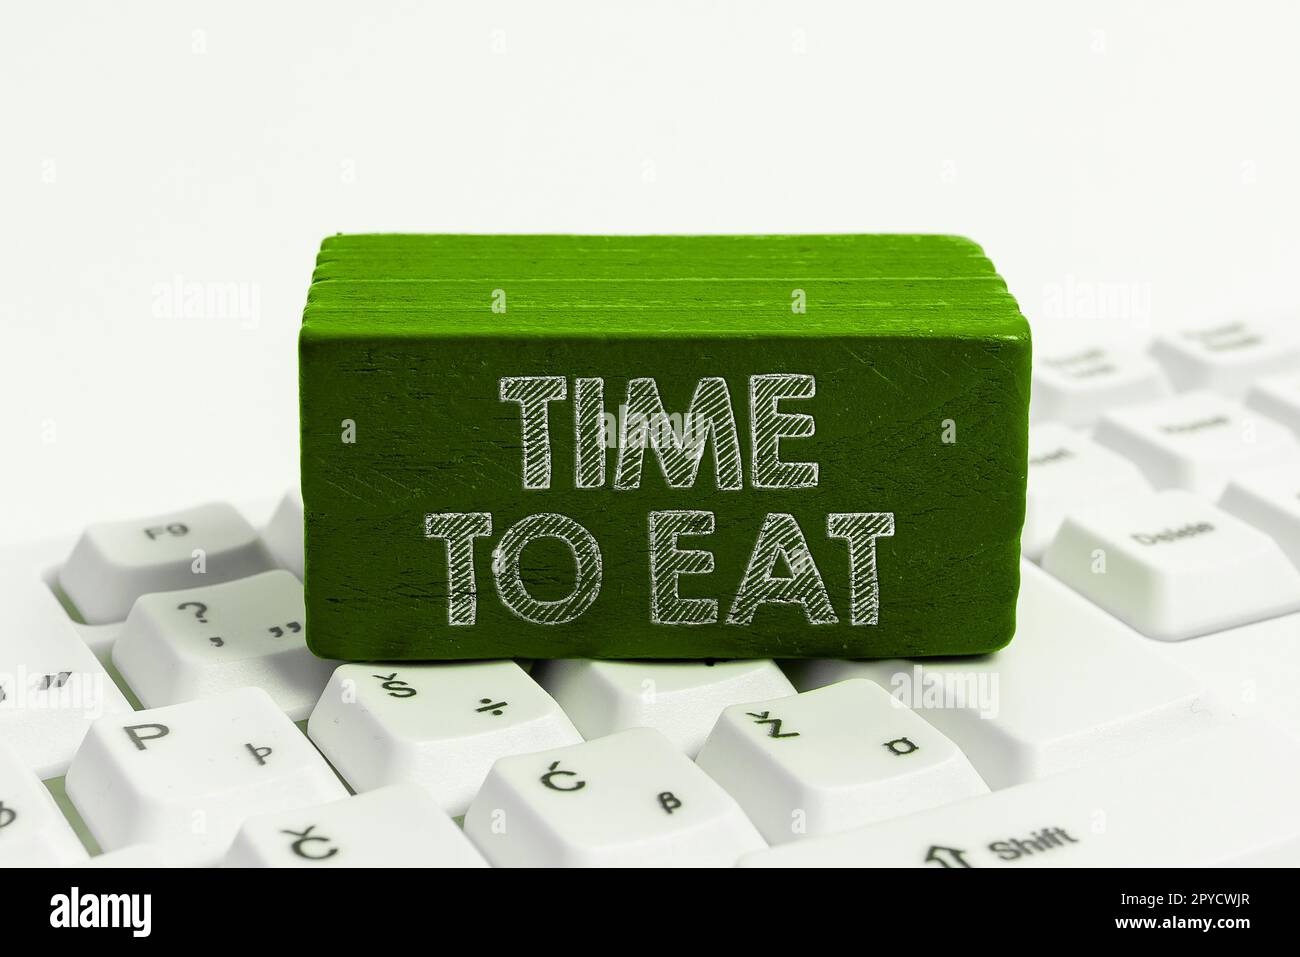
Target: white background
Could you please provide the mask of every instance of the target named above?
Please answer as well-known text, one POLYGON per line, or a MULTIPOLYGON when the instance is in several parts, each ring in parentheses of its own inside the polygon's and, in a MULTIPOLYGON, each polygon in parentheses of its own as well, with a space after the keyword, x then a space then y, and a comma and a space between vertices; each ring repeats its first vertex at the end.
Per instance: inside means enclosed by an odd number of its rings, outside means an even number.
POLYGON ((144 514, 209 499, 275 496, 296 473, 296 331, 319 239, 334 231, 810 232, 927 231, 965 233, 983 244, 1019 298, 1040 342, 1063 332, 1143 343, 1153 329, 1230 317, 1295 318, 1300 202, 1298 4, 1280 3, 455 3, 5 3, 0 39, 0 542, 75 530, 89 520, 144 514), (187 317, 170 289, 238 289, 247 309, 187 317))

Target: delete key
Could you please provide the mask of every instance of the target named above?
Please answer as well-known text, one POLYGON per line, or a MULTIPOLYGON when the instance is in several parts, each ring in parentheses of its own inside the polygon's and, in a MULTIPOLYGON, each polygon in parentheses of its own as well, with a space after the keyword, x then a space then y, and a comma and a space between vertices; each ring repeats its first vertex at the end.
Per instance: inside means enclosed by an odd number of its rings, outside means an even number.
POLYGON ((318 656, 355 660, 439 660, 509 658, 857 658, 980 654, 1002 648, 1014 636, 1026 475, 1030 337, 1026 320, 981 248, 963 237, 915 235, 652 236, 338 235, 322 243, 300 334, 301 467, 305 515, 307 635, 318 656))

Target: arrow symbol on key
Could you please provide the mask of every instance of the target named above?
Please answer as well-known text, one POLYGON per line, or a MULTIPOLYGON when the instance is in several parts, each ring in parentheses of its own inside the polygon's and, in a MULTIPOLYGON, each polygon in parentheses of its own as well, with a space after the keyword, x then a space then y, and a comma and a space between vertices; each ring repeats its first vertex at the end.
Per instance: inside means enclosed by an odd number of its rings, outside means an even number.
POLYGON ((963 856, 967 852, 955 848, 933 845, 929 849, 925 859, 925 863, 937 863, 944 868, 972 868, 971 864, 967 862, 963 856))

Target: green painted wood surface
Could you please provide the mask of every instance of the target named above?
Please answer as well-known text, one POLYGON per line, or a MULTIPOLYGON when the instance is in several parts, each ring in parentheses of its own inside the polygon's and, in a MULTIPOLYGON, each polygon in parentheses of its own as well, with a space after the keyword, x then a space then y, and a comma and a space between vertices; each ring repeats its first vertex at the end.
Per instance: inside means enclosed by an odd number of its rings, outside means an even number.
MULTIPOLYGON (((349 659, 450 659, 515 657, 868 657, 973 654, 1001 648, 1012 636, 1024 502, 1030 345, 1027 324, 985 255, 967 239, 933 236, 661 237, 487 236, 336 236, 323 242, 300 336, 302 479, 306 519, 308 636, 318 655, 349 659), (670 488, 652 450, 647 450, 639 488, 613 489, 619 451, 607 448, 604 487, 576 488, 574 396, 577 378, 603 378, 605 410, 616 414, 632 377, 653 377, 667 412, 685 412, 702 378, 725 380, 741 449, 742 488, 719 488, 712 436, 691 487, 670 488), (595 599, 572 621, 540 624, 512 611, 498 586, 492 551, 515 523, 537 514, 567 515, 594 539, 602 565, 595 599), (780 411, 813 415, 815 435, 780 440, 781 460, 818 463, 815 488, 755 488, 751 443, 750 376, 782 373, 813 377, 815 397, 782 401, 780 411), (679 538, 679 548, 708 549, 714 570, 678 577, 680 597, 716 600, 716 622, 657 624, 652 613, 649 526, 652 512, 711 512, 714 533, 679 538), (747 623, 726 622, 769 514, 792 515, 808 546, 798 575, 781 556, 769 577, 819 578, 835 620, 803 603, 759 603, 747 623), (548 488, 524 488, 520 404, 500 400, 501 377, 563 376, 566 399, 548 404, 551 480, 548 488), (473 624, 451 624, 447 544, 425 534, 429 513, 491 513, 492 533, 474 540, 473 624), (826 534, 829 514, 892 513, 894 535, 875 539, 877 618, 855 625, 848 544, 826 534)), ((540 603, 560 601, 575 588, 575 558, 561 541, 543 536, 523 549, 518 579, 540 603)))

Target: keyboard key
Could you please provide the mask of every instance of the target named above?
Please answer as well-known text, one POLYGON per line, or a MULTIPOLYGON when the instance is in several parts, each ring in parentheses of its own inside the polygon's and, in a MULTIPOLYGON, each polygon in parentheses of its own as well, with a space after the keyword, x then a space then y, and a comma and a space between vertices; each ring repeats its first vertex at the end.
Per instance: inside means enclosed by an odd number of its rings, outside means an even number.
POLYGON ((1076 430, 1056 423, 1030 427, 1029 440, 1026 515, 1021 542, 1023 555, 1038 561, 1067 513, 1091 502, 1121 499, 1150 492, 1151 488, 1139 469, 1130 461, 1108 449, 1098 445, 1076 430))
POLYGON ((1195 867, 1229 865, 1291 865, 1300 835, 1300 744, 1268 727, 1240 724, 1210 731, 1169 747, 1154 748, 893 821, 819 839, 811 839, 745 857, 740 866, 795 867, 840 866, 964 868, 977 867, 1195 867))
POLYGON ((573 746, 498 760, 465 817, 465 831, 493 866, 732 866, 740 855, 765 847, 761 837, 731 797, 663 735, 651 728, 629 730, 573 746))
POLYGON ((1292 372, 1285 374, 1263 378, 1252 386, 1246 397, 1245 404, 1250 408, 1286 426, 1296 435, 1300 435, 1300 374, 1292 372))
POLYGON ((235 867, 487 867, 485 861, 461 830, 421 788, 413 785, 395 785, 310 808, 295 809, 251 818, 245 822, 222 863, 235 867))
POLYGON ((711 662, 658 662, 569 659, 538 662, 533 675, 552 696, 588 740, 632 727, 655 727, 689 756, 695 757, 722 710, 730 704, 796 694, 783 672, 770 660, 711 662))
POLYGON ((230 504, 214 503, 159 516, 91 525, 86 529, 58 574, 60 587, 86 622, 93 624, 122 621, 139 595, 222 582, 268 570, 274 565, 253 528, 230 504))
POLYGON ((1190 674, 1212 694, 1218 711, 1230 717, 1251 717, 1265 720, 1300 740, 1300 696, 1297 692, 1296 677, 1300 672, 1300 612, 1206 635, 1190 641, 1152 643, 1161 657, 1190 674))
POLYGON ((0 573, 0 586, 7 599, 2 605, 3 625, 0 629, 0 739, 12 748, 26 767, 43 779, 62 777, 92 722, 103 715, 131 713, 131 707, 90 649, 83 643, 59 601, 31 568, 26 575, 7 565, 0 573))
POLYGON ((95 868, 165 869, 207 866, 211 861, 210 857, 190 847, 172 844, 140 843, 127 846, 98 855, 90 860, 88 866, 95 868))
POLYGON ((360 792, 406 781, 424 786, 449 815, 462 815, 494 762, 501 757, 580 742, 582 738, 555 701, 513 661, 412 665, 344 664, 335 671, 310 718, 307 734, 353 789, 360 792))
POLYGON ((304 576, 303 504, 300 491, 296 487, 285 494, 262 533, 264 543, 278 563, 302 580, 304 576))
POLYGON ((1168 396, 1172 390, 1159 365, 1149 357, 1138 353, 1128 353, 1100 347, 1086 347, 1067 351, 1037 352, 1032 377, 1031 421, 1039 422, 1055 422, 1074 427, 1090 427, 1103 412, 1115 407, 1150 401, 1168 396))
POLYGON ((1147 636, 1163 640, 1181 640, 1300 609, 1300 570, 1292 566, 1276 542, 1255 528, 1186 492, 1168 491, 1122 502, 1091 506, 1068 517, 1043 557, 1043 568, 1147 636))
POLYGON ((848 680, 795 696, 729 707, 721 716, 698 757, 698 764, 733 796, 770 844, 781 843, 812 834, 826 834, 905 814, 988 791, 987 786, 957 747, 932 726, 869 680, 848 680))
POLYGON ((959 746, 991 788, 1002 788, 1196 733, 1213 720, 1210 698, 1203 683, 1161 658, 1155 645, 1025 560, 1017 608, 1018 634, 1009 646, 991 656, 943 659, 862 661, 809 660, 782 664, 798 689, 811 689, 857 676, 872 679, 959 746))
POLYGON ((143 596, 134 604, 112 652, 113 662, 145 707, 154 708, 211 696, 246 686, 261 687, 292 720, 307 719, 337 663, 316 658, 306 647, 302 584, 290 572, 279 569, 222 584, 143 596))
POLYGON ((1161 364, 1178 390, 1209 389, 1239 399, 1258 378, 1275 373, 1290 372, 1300 366, 1300 341, 1282 327, 1241 321, 1234 321, 1163 336, 1152 344, 1151 353, 1161 364))
POLYGON ((1275 540, 1295 565, 1300 569, 1300 464, 1239 474, 1230 482, 1219 504, 1222 509, 1249 523, 1275 540))
POLYGON ((1096 441, 1135 461, 1156 489, 1182 488, 1210 499, 1218 498, 1230 477, 1243 470, 1300 460, 1300 442, 1283 427, 1225 398, 1199 391, 1142 406, 1113 411, 1102 418, 1095 432, 1096 441))
POLYGON ((67 793, 98 843, 106 851, 141 842, 179 843, 216 858, 226 850, 243 820, 255 814, 311 805, 346 796, 347 790, 301 732, 262 689, 246 688, 211 698, 99 720, 91 728, 66 777, 67 793))
POLYGON ((87 854, 71 827, 61 814, 53 797, 19 755, 0 740, 0 867, 65 866, 84 863, 87 854))

